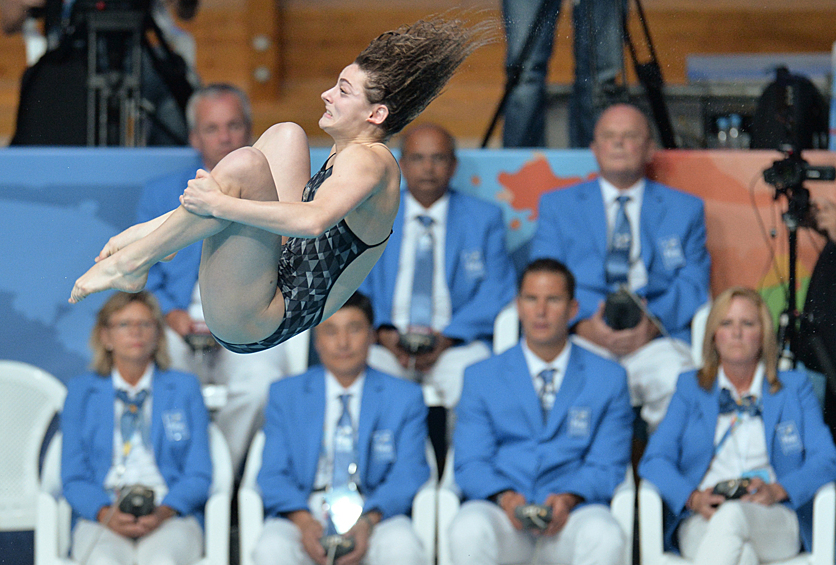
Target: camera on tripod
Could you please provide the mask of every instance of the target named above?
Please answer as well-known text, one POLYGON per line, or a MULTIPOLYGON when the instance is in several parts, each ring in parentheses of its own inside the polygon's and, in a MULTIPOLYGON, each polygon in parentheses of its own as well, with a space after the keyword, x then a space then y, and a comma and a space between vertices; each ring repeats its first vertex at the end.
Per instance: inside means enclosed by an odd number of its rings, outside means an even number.
POLYGON ((772 166, 763 172, 764 180, 778 190, 784 190, 801 185, 805 180, 818 181, 831 181, 836 180, 836 168, 829 166, 813 166, 801 157, 799 152, 789 146, 782 149, 786 157, 781 160, 773 162, 772 166))

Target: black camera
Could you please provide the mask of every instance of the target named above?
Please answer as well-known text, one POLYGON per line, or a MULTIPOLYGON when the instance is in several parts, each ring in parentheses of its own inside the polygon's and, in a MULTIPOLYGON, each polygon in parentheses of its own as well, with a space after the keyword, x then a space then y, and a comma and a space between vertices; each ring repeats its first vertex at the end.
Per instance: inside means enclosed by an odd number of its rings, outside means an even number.
POLYGON ((139 517, 151 514, 155 508, 155 498, 153 490, 142 485, 132 485, 123 489, 119 503, 119 511, 139 517))
POLYGON ((342 535, 328 535, 321 538, 320 542, 329 557, 333 554, 333 562, 354 550, 355 546, 355 542, 354 537, 342 535))
POLYGON ((786 158, 782 160, 773 162, 772 166, 763 172, 765 182, 781 190, 802 185, 804 180, 819 181, 831 181, 836 180, 836 168, 829 166, 814 166, 810 165, 794 151, 788 149, 786 158))
POLYGON ((740 478, 723 481, 716 484, 713 490, 713 494, 718 494, 723 496, 728 500, 738 499, 747 494, 752 479, 746 478, 740 478))
POLYGON ((402 349, 412 356, 426 353, 432 351, 436 343, 436 337, 431 328, 427 328, 410 326, 406 332, 399 335, 399 344, 402 349))
POLYGON ((626 288, 622 287, 617 291, 609 294, 606 299, 604 310, 604 317, 608 326, 615 330, 620 330, 633 328, 640 322, 642 315, 642 311, 634 298, 626 288))
POLYGON ((515 516, 522 524, 525 530, 532 530, 545 531, 551 521, 553 515, 553 511, 551 507, 543 505, 530 504, 526 505, 517 506, 514 511, 515 516))

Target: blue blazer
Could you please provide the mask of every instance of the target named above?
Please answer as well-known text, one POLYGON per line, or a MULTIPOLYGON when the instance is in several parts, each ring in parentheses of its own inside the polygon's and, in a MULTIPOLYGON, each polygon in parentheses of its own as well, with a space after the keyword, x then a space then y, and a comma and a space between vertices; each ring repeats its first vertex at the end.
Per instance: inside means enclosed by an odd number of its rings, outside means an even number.
MULTIPOLYGON (((421 389, 416 384, 367 368, 362 394, 358 430, 358 468, 366 509, 380 510, 384 519, 396 515, 409 513, 414 496, 430 476, 425 454, 427 409, 424 404, 421 389)), ((274 382, 271 386, 265 416, 265 441, 262 464, 257 480, 262 493, 266 516, 273 517, 297 510, 308 509, 308 498, 313 490, 322 442, 325 411, 325 371, 321 365, 303 374, 274 382)))
MULTIPOLYGON (((642 202, 640 221, 641 257, 647 269, 648 284, 636 292, 647 299, 649 310, 655 314, 673 337, 690 341, 690 322, 697 308, 708 300, 710 260, 706 247, 706 233, 703 202, 697 198, 647 179, 642 202)), ((531 258, 552 257, 566 264, 577 278, 576 294, 580 307, 576 320, 587 319, 593 315, 610 290, 606 283, 605 264, 608 243, 606 215, 598 179, 545 194, 540 199, 538 222, 531 249, 531 258)))
MULTIPOLYGON (((766 379, 762 390, 764 424, 768 457, 780 483, 788 493, 790 499, 784 503, 798 513, 802 540, 806 549, 810 551, 812 534, 812 501, 817 489, 828 482, 836 480, 836 452, 831 435, 822 418, 821 409, 805 373, 798 372, 782 372, 778 374, 783 388, 773 394, 766 379)), ((676 546, 674 533, 681 520, 692 513, 684 507, 688 498, 698 486, 708 469, 713 456, 715 432, 719 413, 719 388, 716 382, 709 392, 699 386, 694 370, 681 375, 665 417, 650 440, 639 466, 639 474, 657 487, 666 505, 665 536, 667 549, 676 546)))
MULTIPOLYGON (((469 342, 479 339, 489 340, 492 336, 494 319, 500 310, 515 296, 515 277, 514 268, 505 246, 505 229, 500 208, 488 202, 450 189, 445 242, 445 275, 451 299, 452 315, 450 324, 440 332, 448 337, 469 342)), ((390 324, 403 235, 405 200, 407 190, 401 192, 401 203, 386 250, 360 287, 360 291, 371 298, 378 325, 390 324)))
MULTIPOLYGON (((204 508, 212 481, 212 467, 208 435, 209 420, 198 381, 193 375, 176 371, 159 371, 155 369, 152 382, 152 411, 151 436, 156 464, 169 489, 161 504, 169 506, 182 515, 195 515, 202 524, 204 508)), ((100 508, 111 504, 111 498, 102 486, 113 461, 115 391, 110 377, 89 373, 70 379, 61 422, 63 437, 61 471, 64 495, 76 514, 94 522, 100 508)))
POLYGON ((466 499, 483 499, 509 488, 522 493, 530 503, 543 503, 549 494, 568 492, 582 496, 585 503, 609 503, 615 487, 623 481, 630 456, 633 415, 624 369, 614 362, 604 359, 577 345, 572 346, 566 374, 557 392, 554 405, 544 425, 541 409, 520 344, 504 353, 466 368, 462 396, 457 408, 457 422, 454 434, 456 480, 466 499))
MULTIPOLYGON (((171 261, 156 263, 150 270, 145 288, 158 298, 163 314, 175 309, 187 310, 190 304, 194 286, 197 282, 202 246, 202 242, 197 242, 178 252, 171 261)), ((161 178, 149 182, 143 189, 138 206, 136 219, 137 223, 155 218, 179 207, 179 198, 185 189, 188 181, 194 178, 197 169, 202 165, 197 161, 194 166, 188 167, 161 178)))

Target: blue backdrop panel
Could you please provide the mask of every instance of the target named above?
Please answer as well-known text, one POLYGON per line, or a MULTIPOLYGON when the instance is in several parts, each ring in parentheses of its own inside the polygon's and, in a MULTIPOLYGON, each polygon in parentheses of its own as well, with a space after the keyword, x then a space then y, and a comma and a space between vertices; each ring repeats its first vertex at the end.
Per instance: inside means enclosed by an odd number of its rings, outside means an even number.
MULTIPOLYGON (((110 294, 95 294, 76 306, 66 303, 74 281, 87 269, 108 238, 129 226, 133 221, 141 189, 146 182, 186 166, 200 167, 196 154, 190 149, 58 148, 8 148, 0 152, 0 246, 3 265, 0 269, 0 320, 0 358, 20 360, 43 368, 64 381, 85 370, 90 357, 87 343, 95 314, 110 294)), ((519 256, 533 233, 536 195, 562 180, 584 178, 594 170, 594 161, 589 151, 461 150, 453 186, 501 205, 508 223, 508 249, 519 256), (537 182, 537 186, 520 185, 519 178, 527 182, 537 182)), ((318 169, 329 153, 327 148, 312 149, 312 167, 318 169)))

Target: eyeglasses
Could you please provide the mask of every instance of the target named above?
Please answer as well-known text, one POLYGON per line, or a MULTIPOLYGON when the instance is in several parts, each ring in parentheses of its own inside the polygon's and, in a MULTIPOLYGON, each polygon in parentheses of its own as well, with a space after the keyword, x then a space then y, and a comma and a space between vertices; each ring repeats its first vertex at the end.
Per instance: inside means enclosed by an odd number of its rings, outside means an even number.
POLYGON ((157 328, 157 323, 154 321, 127 321, 127 320, 109 324, 109 327, 114 330, 123 332, 127 332, 134 329, 138 329, 142 331, 150 331, 157 328))

